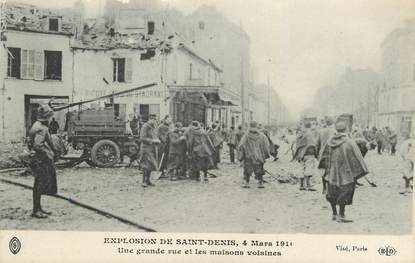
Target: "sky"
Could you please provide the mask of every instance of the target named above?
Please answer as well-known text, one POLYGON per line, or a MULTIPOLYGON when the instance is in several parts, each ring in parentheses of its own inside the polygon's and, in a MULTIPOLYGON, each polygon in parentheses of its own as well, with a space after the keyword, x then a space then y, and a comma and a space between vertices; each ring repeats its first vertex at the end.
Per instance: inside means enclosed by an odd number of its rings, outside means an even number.
MULTIPOLYGON (((187 14, 204 4, 213 5, 231 21, 237 24, 241 23, 251 39, 251 59, 256 82, 265 82, 269 74, 272 87, 276 90, 294 117, 299 116, 302 110, 312 105, 313 96, 317 89, 326 84, 335 83, 336 78, 348 67, 355 68, 371 68, 378 71, 381 61, 380 44, 389 32, 403 25, 405 19, 415 18, 415 0, 161 0, 187 14)), ((20 2, 29 2, 44 6, 55 7, 60 6, 65 7, 70 5, 76 0, 63 0, 52 2, 45 0, 24 0, 20 2)), ((99 5, 98 0, 85 0, 91 12, 99 5)))

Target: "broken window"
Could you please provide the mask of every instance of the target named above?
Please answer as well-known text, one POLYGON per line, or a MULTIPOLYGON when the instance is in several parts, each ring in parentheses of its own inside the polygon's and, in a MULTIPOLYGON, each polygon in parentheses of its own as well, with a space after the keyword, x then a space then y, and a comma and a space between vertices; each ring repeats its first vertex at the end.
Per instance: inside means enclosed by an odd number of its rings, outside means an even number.
POLYGON ((9 77, 20 78, 20 50, 21 52, 20 48, 10 48, 12 47, 8 48, 8 55, 7 72, 7 76, 9 77))
POLYGON ((153 49, 149 49, 145 52, 147 53, 141 53, 140 58, 140 60, 146 60, 151 58, 155 56, 155 50, 153 49))
POLYGON ((154 34, 155 27, 155 23, 153 21, 149 21, 147 24, 148 35, 150 35, 154 34))
POLYGON ((62 79, 62 52, 60 51, 45 51, 44 54, 44 61, 45 65, 44 67, 45 71, 44 76, 45 79, 60 80, 62 79))
POLYGON ((49 18, 49 31, 59 31, 59 19, 57 18, 49 18))

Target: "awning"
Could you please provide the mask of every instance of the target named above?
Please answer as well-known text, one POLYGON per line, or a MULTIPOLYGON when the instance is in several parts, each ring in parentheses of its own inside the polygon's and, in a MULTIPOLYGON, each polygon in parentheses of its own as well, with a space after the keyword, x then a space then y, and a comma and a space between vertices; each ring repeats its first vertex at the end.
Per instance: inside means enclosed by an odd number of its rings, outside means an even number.
POLYGON ((219 93, 210 93, 204 92, 204 95, 210 103, 210 104, 220 106, 237 106, 237 105, 232 103, 232 101, 227 101, 220 97, 219 93))
POLYGON ((168 86, 169 91, 173 92, 188 93, 196 93, 203 94, 209 104, 213 105, 224 106, 239 106, 235 104, 232 101, 223 99, 220 95, 220 92, 223 87, 215 86, 201 86, 179 85, 175 85, 173 86, 168 86))

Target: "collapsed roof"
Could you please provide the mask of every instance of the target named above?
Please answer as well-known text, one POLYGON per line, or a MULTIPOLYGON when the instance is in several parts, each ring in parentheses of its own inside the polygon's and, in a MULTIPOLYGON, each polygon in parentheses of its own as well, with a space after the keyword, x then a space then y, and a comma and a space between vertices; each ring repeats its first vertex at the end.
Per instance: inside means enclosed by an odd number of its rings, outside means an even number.
POLYGON ((120 49, 125 48, 149 50, 150 49, 159 49, 167 52, 172 48, 170 39, 164 39, 159 35, 150 35, 142 33, 121 33, 117 32, 115 24, 103 18, 99 18, 97 19, 90 19, 86 20, 82 27, 81 32, 77 32, 75 40, 73 44, 73 48, 92 49, 120 49))
POLYGON ((26 4, 14 2, 7 2, 3 7, 6 28, 14 30, 46 33, 55 34, 64 34, 71 35, 73 30, 73 24, 69 21, 69 17, 63 17, 59 15, 51 10, 47 9, 40 9, 33 5, 26 4), (48 18, 52 18, 50 17, 63 19, 59 31, 50 31, 48 27, 48 18))

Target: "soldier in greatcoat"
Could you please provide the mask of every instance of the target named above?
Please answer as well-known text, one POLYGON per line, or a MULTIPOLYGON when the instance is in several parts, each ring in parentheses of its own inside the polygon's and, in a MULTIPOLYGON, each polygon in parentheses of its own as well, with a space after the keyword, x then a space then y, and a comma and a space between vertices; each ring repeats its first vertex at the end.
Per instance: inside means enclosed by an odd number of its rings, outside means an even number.
POLYGON ((187 149, 189 157, 191 161, 191 168, 190 175, 191 173, 191 178, 200 181, 200 171, 202 171, 204 176, 204 181, 208 181, 207 174, 208 170, 212 165, 212 159, 214 152, 214 147, 209 137, 206 132, 202 129, 197 121, 192 121, 192 122, 189 128, 185 133, 187 145, 187 149))
POLYGON ((213 123, 211 127, 208 132, 208 135, 210 139, 213 144, 214 148, 213 159, 213 164, 215 169, 218 169, 218 165, 220 162, 220 151, 222 147, 223 141, 223 137, 222 139, 220 128, 217 123, 213 123))
POLYGON ((160 163, 160 170, 162 173, 163 176, 164 174, 167 162, 168 154, 168 148, 167 137, 170 130, 170 126, 171 122, 170 118, 167 114, 161 122, 157 127, 156 132, 157 137, 160 141, 158 152, 159 153, 158 158, 158 163, 160 163))
POLYGON ((44 210, 41 205, 41 195, 53 195, 57 193, 57 188, 56 171, 54 163, 55 157, 55 149, 49 131, 48 125, 50 120, 54 113, 48 105, 40 105, 38 109, 37 120, 32 126, 29 132, 29 140, 28 147, 31 153, 30 168, 34 175, 33 198, 33 208, 32 217, 41 218, 47 218, 51 213, 44 210))
POLYGON ((184 176, 184 170, 186 159, 186 138, 183 134, 183 125, 179 122, 174 124, 174 129, 168 133, 167 139, 168 147, 168 154, 167 169, 171 180, 175 181, 178 177, 183 178, 184 176))
POLYGON ((143 174, 142 187, 153 186, 155 185, 150 181, 150 176, 152 171, 156 171, 158 167, 158 157, 156 153, 158 153, 158 148, 160 144, 160 140, 157 137, 155 133, 156 123, 156 116, 150 115, 149 119, 142 127, 140 134, 140 139, 141 143, 140 148, 140 166, 142 170, 143 174))
POLYGON ((318 155, 317 150, 317 138, 314 131, 311 128, 311 123, 307 121, 304 125, 304 129, 299 132, 296 141, 296 150, 293 158, 303 165, 303 173, 300 174, 300 190, 315 191, 315 189, 311 187, 311 177, 316 174, 318 164, 317 159, 318 155))
POLYGON ((328 148, 326 148, 327 143, 330 138, 334 135, 335 131, 334 124, 334 120, 330 117, 325 120, 325 127, 320 130, 319 136, 317 142, 317 147, 319 154, 318 158, 319 162, 319 169, 323 169, 324 171, 322 177, 323 191, 322 189, 323 194, 326 194, 328 181, 327 182, 328 166, 328 148))
POLYGON ((227 138, 227 142, 229 149, 230 161, 231 163, 235 163, 235 150, 237 146, 238 143, 236 131, 235 132, 235 127, 232 125, 228 134, 227 138))
POLYGON ((348 136, 347 131, 347 125, 345 121, 341 120, 337 120, 335 125, 336 133, 328 140, 327 145, 329 154, 328 161, 328 172, 327 176, 328 184, 328 189, 326 197, 332 208, 332 219, 342 223, 352 222, 352 220, 346 219, 345 212, 345 205, 352 205, 356 180, 364 176, 368 173, 368 170, 361 153, 355 141, 348 136), (338 215, 337 206, 339 206, 339 213, 338 215))
POLYGON ((244 135, 241 140, 239 144, 238 151, 238 159, 243 163, 243 167, 244 183, 242 187, 249 188, 250 177, 254 172, 255 177, 258 181, 258 188, 263 188, 263 175, 266 173, 263 167, 265 162, 270 156, 268 140, 266 136, 259 130, 255 121, 251 121, 249 130, 244 135))

